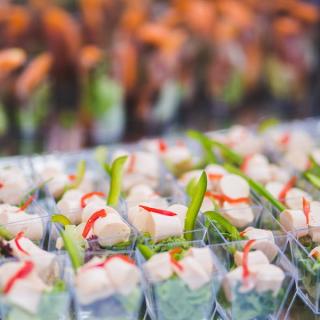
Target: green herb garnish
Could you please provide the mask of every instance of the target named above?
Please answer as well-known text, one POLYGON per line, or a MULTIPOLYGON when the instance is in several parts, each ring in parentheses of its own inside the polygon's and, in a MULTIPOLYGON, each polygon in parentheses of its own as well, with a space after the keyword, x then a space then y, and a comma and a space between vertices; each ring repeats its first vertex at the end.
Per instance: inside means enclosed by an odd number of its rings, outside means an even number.
POLYGON ((204 199, 205 193, 207 189, 207 176, 205 172, 202 172, 201 176, 193 190, 193 194, 191 198, 191 201, 188 207, 188 209, 186 215, 184 230, 185 234, 185 239, 190 241, 193 240, 193 236, 192 231, 194 230, 196 222, 197 217, 204 199))
POLYGON ((69 219, 69 218, 62 214, 54 214, 53 216, 52 214, 51 220, 52 222, 61 224, 62 226, 71 225, 72 225, 72 223, 69 219))
POLYGON ((142 244, 138 244, 138 248, 141 253, 146 260, 149 260, 155 253, 151 248, 147 246, 142 244))
POLYGON ((108 205, 113 206, 117 206, 119 201, 121 191, 122 183, 123 171, 125 163, 128 157, 126 156, 122 156, 114 160, 109 171, 110 177, 110 188, 108 197, 107 202, 108 205))
POLYGON ((212 143, 210 139, 204 134, 198 131, 194 130, 189 130, 187 133, 188 136, 193 139, 197 140, 201 145, 205 154, 205 158, 206 162, 211 163, 217 163, 217 160, 215 155, 212 149, 212 143))

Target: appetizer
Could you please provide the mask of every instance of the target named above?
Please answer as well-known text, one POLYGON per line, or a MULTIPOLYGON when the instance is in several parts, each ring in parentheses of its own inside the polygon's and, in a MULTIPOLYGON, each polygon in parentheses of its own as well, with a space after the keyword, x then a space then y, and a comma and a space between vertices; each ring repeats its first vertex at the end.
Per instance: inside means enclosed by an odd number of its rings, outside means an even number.
POLYGON ((47 258, 47 268, 42 264, 41 260, 45 257, 41 249, 33 251, 34 255, 17 259, 6 259, 1 263, 0 268, 1 303, 2 313, 2 319, 37 319, 41 320, 50 319, 63 319, 70 311, 70 297, 67 288, 66 283, 63 279, 63 265, 60 264, 59 257, 50 254, 50 262, 47 258), (44 269, 46 272, 45 277, 43 273, 44 269))
POLYGON ((146 261, 142 265, 147 280, 148 290, 146 293, 147 302, 151 307, 151 313, 155 319, 176 319, 180 320, 189 319, 210 319, 213 311, 213 303, 215 296, 215 291, 219 283, 219 277, 216 264, 214 262, 212 254, 209 248, 205 247, 201 248, 192 247, 186 250, 179 247, 175 247, 168 252, 164 252, 153 255, 146 261))
POLYGON ((46 220, 42 211, 38 206, 29 209, 29 207, 32 203, 34 198, 32 195, 28 200, 19 207, 17 206, 6 204, 0 204, 0 224, 2 228, 7 233, 9 238, 16 236, 19 232, 24 231, 25 235, 31 240, 39 242, 42 240, 45 234, 45 226, 46 220))
POLYGON ((124 150, 117 150, 113 156, 113 160, 121 156, 128 156, 124 168, 124 173, 122 183, 122 190, 127 193, 132 187, 138 184, 144 184, 149 186, 155 189, 159 183, 160 177, 160 164, 157 156, 149 152, 142 151, 138 151, 130 153, 124 150))
POLYGON ((9 165, 10 166, 0 167, 0 203, 15 205, 19 205, 24 199, 30 190, 30 185, 27 178, 22 169, 17 166, 9 165))
POLYGON ((142 143, 144 148, 148 151, 158 155, 169 169, 172 172, 177 176, 179 176, 184 172, 193 168, 196 164, 193 157, 192 153, 186 144, 183 140, 179 140, 174 144, 168 143, 163 139, 154 139, 152 140, 147 140, 142 143))
POLYGON ((222 282, 222 289, 218 297, 218 301, 221 307, 226 319, 235 319, 246 320, 273 317, 278 318, 280 309, 293 283, 291 276, 287 273, 292 272, 289 261, 285 257, 279 249, 276 257, 271 262, 262 250, 252 250, 255 240, 250 240, 243 245, 243 243, 226 245, 220 245, 212 247, 214 251, 222 261, 223 264, 227 266, 228 270, 222 282))
POLYGON ((140 283, 140 272, 133 259, 126 254, 116 254, 104 256, 95 256, 75 271, 74 282, 77 303, 79 307, 80 318, 82 313, 88 317, 94 319, 138 319, 138 315, 142 300, 142 295, 140 283))

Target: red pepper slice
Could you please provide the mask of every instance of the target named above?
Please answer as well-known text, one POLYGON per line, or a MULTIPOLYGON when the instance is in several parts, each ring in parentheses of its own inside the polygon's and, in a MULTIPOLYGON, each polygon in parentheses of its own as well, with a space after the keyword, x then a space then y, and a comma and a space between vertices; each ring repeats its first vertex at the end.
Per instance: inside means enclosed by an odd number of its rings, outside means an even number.
POLYGON ((158 147, 160 152, 162 153, 166 151, 168 147, 166 142, 162 139, 158 139, 158 147))
POLYGON ((302 202, 303 200, 303 211, 305 215, 307 224, 309 225, 310 215, 310 202, 306 199, 303 197, 302 202))
POLYGON ((220 180, 223 176, 223 174, 217 174, 209 173, 207 174, 209 179, 212 180, 220 180))
POLYGON ((0 189, 4 187, 4 185, 1 181, 0 184, 0 189))
POLYGON ((97 219, 104 217, 106 217, 107 214, 105 209, 102 209, 92 214, 90 218, 88 220, 86 224, 82 233, 83 238, 85 238, 85 240, 87 236, 94 224, 97 219))
POLYGON ((129 158, 128 168, 127 171, 128 173, 132 173, 134 170, 134 169, 136 162, 136 158, 135 154, 131 154, 129 158))
POLYGON ((246 197, 233 199, 228 197, 227 196, 222 194, 218 194, 211 192, 208 191, 204 194, 207 196, 215 199, 222 202, 226 201, 227 202, 231 204, 244 203, 248 203, 250 202, 250 198, 246 197))
POLYGON ((208 191, 205 194, 205 196, 212 198, 221 202, 223 202, 225 200, 223 195, 222 194, 218 194, 208 191))
POLYGON ((282 202, 286 201, 285 200, 286 195, 290 189, 294 187, 296 183, 297 179, 296 175, 295 177, 294 175, 285 185, 279 194, 279 200, 282 202))
POLYGON ((116 254, 107 258, 103 261, 97 264, 89 266, 85 269, 97 268, 101 268, 105 267, 106 264, 112 260, 116 258, 120 259, 125 262, 130 264, 135 265, 135 261, 131 258, 128 256, 121 254, 116 254))
POLYGON ((34 269, 34 265, 32 261, 25 261, 24 265, 12 276, 6 284, 3 290, 4 294, 8 294, 17 280, 23 279, 27 277, 32 271, 34 269))
POLYGON ((150 207, 143 205, 139 205, 139 207, 144 209, 145 210, 149 212, 156 213, 167 216, 176 216, 177 214, 171 211, 161 209, 150 207))
POLYGON ((31 196, 26 200, 24 204, 21 205, 19 211, 25 211, 33 201, 35 197, 33 194, 32 196, 31 196))
POLYGON ((240 167, 240 169, 241 171, 246 172, 250 161, 252 159, 253 155, 249 155, 245 156, 245 157, 240 167))
POLYGON ((19 242, 19 241, 23 236, 24 238, 24 232, 19 232, 16 236, 14 240, 15 243, 17 248, 23 253, 26 255, 29 255, 29 253, 22 248, 19 242))
POLYGON ((86 207, 86 200, 87 200, 92 197, 95 196, 97 196, 105 198, 107 196, 102 192, 91 192, 89 193, 88 193, 82 196, 81 201, 81 207, 84 208, 86 207))
POLYGON ((170 263, 177 267, 180 271, 183 271, 183 267, 180 262, 176 260, 174 256, 175 254, 180 253, 182 252, 182 248, 178 247, 173 249, 172 248, 169 252, 170 258, 170 263))
POLYGON ((249 268, 248 265, 248 255, 252 246, 255 242, 257 240, 251 239, 245 245, 243 251, 243 260, 242 264, 243 272, 243 279, 247 279, 250 274, 249 268))
POLYGON ((246 230, 242 230, 244 231, 239 232, 240 237, 245 237, 246 233, 246 230))
POLYGON ((74 174, 70 174, 69 176, 68 174, 68 179, 71 181, 75 181, 76 179, 76 175, 74 174))
POLYGON ((289 143, 291 136, 291 135, 288 131, 287 133, 283 133, 279 140, 280 144, 285 145, 287 145, 289 143))
POLYGON ((310 257, 311 256, 317 259, 320 257, 320 253, 319 250, 317 250, 313 249, 310 253, 310 257))

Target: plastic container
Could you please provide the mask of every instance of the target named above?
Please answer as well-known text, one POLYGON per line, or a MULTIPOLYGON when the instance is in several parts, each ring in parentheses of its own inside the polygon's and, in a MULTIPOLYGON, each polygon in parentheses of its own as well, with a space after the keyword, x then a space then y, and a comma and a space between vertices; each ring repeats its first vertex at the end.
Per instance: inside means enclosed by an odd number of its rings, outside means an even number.
MULTIPOLYGON (((71 177, 76 174, 77 164, 83 159, 86 163, 86 177, 90 182, 86 192, 97 191, 108 193, 109 187, 109 180, 107 175, 94 159, 93 152, 88 151, 67 153, 57 153, 44 155, 34 156, 31 160, 33 170, 34 178, 40 184, 44 182, 41 176, 41 172, 47 165, 51 163, 58 166, 61 166, 62 170, 71 177)), ((55 198, 49 190, 47 184, 43 184, 40 201, 47 209, 53 213, 55 201, 55 198)))
POLYGON ((25 236, 31 240, 35 243, 41 248, 46 249, 48 244, 47 242, 48 236, 50 229, 50 218, 48 214, 42 207, 35 203, 32 203, 27 209, 26 211, 30 217, 28 219, 1 225, 4 230, 9 232, 13 238, 20 232, 24 232, 25 236))
MULTIPOLYGON (((297 276, 296 281, 297 293, 300 297, 310 308, 316 314, 320 315, 320 263, 310 255, 309 256, 310 252, 317 244, 310 242, 309 244, 309 248, 303 246, 301 242, 297 238, 293 232, 290 236, 290 241, 292 256, 292 260, 297 270, 297 276)), ((310 231, 312 228, 309 228, 310 231)))
MULTIPOLYGON (((212 319, 215 314, 215 297, 219 287, 222 276, 220 263, 212 256, 213 262, 217 270, 213 273, 211 281, 200 288, 196 290, 192 290, 178 277, 174 276, 166 280, 156 283, 152 283, 146 273, 144 271, 143 284, 147 308, 150 319, 155 320, 169 320, 173 319, 178 320, 207 320, 212 319)), ((142 267, 146 260, 138 250, 136 252, 138 263, 142 267)), ((203 247, 204 243, 200 241, 192 241, 189 246, 198 247, 203 247)), ((171 250, 176 247, 181 247, 181 243, 172 244, 171 250)))
MULTIPOLYGON (((19 319, 24 320, 67 320, 71 319, 71 297, 69 289, 69 283, 68 262, 65 256, 57 254, 53 263, 56 263, 55 270, 57 273, 55 277, 48 279, 53 286, 56 282, 58 290, 54 288, 51 293, 43 293, 38 306, 36 314, 32 314, 18 306, 14 305, 2 294, 0 296, 0 300, 1 320, 8 320, 19 319), (61 283, 57 284, 62 280, 65 284, 61 289, 61 283)), ((18 261, 14 258, 0 259, 0 266, 11 261, 18 261)))
MULTIPOLYGON (((280 235, 284 234, 284 231, 280 224, 274 217, 267 208, 264 208, 260 202, 260 200, 257 200, 256 196, 252 196, 252 205, 248 205, 251 209, 253 213, 254 217, 253 221, 245 226, 241 228, 237 228, 239 232, 244 231, 247 227, 251 226, 255 228, 264 229, 274 231, 276 235, 280 235)), ((238 240, 233 238, 230 234, 224 232, 215 222, 204 216, 202 218, 202 222, 208 230, 207 233, 209 244, 226 243, 238 240)), ((226 216, 231 215, 232 211, 239 212, 239 216, 241 216, 241 212, 247 211, 247 207, 242 209, 221 209, 217 212, 220 212, 222 216, 226 216)))
MULTIPOLYGON (((139 319, 139 314, 143 299, 143 293, 141 283, 128 295, 114 294, 108 297, 94 302, 89 304, 81 304, 75 286, 73 289, 75 300, 76 317, 80 320, 132 320, 139 319)), ((102 251, 100 252, 93 252, 91 258, 92 256, 105 257, 109 257, 115 254, 119 254, 111 251, 102 251)), ((134 251, 122 251, 118 253, 127 255, 134 259, 134 251)))
MULTIPOLYGON (((251 320, 252 319, 278 319, 283 310, 285 304, 289 297, 290 291, 294 283, 294 268, 290 262, 278 247, 278 252, 276 257, 271 263, 281 268, 284 272, 285 276, 280 289, 274 294, 271 290, 267 291, 261 291, 259 292, 253 289, 242 290, 242 281, 233 286, 231 290, 233 297, 230 303, 227 299, 224 290, 221 288, 217 296, 217 308, 220 314, 223 319, 251 320)), ((220 244, 211 246, 211 248, 221 263, 225 268, 225 272, 228 272, 232 270, 234 266, 233 257, 233 252, 237 249, 242 251, 244 245, 247 241, 241 241, 228 244, 220 244)), ((278 242, 286 241, 286 237, 279 237, 278 242)))

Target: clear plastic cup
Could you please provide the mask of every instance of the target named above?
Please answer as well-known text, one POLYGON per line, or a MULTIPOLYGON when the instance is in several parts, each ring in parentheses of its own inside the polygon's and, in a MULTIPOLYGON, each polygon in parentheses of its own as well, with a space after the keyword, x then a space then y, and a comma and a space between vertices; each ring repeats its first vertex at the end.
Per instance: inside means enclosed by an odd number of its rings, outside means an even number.
POLYGON ((32 203, 27 209, 28 219, 23 220, 4 224, 0 226, 5 232, 9 232, 10 236, 13 238, 20 232, 24 232, 24 235, 35 243, 42 248, 46 248, 48 243, 47 242, 48 236, 50 229, 50 218, 48 213, 40 206, 36 203, 32 203))
MULTIPOLYGON (((222 277, 221 266, 214 256, 212 257, 215 270, 210 281, 206 284, 198 289, 194 290, 190 289, 183 280, 178 277, 174 276, 166 280, 153 284, 148 276, 144 271, 143 284, 148 314, 152 320, 169 320, 173 319, 178 320, 185 320, 189 319, 198 320, 208 320, 213 318, 216 312, 215 301, 216 294, 219 288, 222 277)), ((146 261, 138 249, 136 253, 139 265, 143 268, 143 265, 146 261)), ((203 247, 204 243, 200 241, 194 241, 189 244, 193 247, 203 247)), ((181 243, 177 242, 170 248, 181 247, 181 243)))
MULTIPOLYGON (((54 272, 48 279, 44 280, 46 284, 50 285, 52 289, 51 291, 43 292, 39 302, 35 314, 31 313, 20 306, 12 304, 3 293, 0 296, 0 300, 1 320, 8 320, 18 319, 25 320, 67 320, 71 319, 71 295, 69 289, 69 275, 68 271, 69 265, 65 255, 56 254, 56 256, 52 264, 54 272)), ((15 258, 0 259, 0 265, 10 262, 17 260, 15 258)))
MULTIPOLYGON (((229 289, 232 295, 232 299, 230 302, 226 297, 225 292, 222 286, 217 296, 217 308, 223 319, 235 319, 239 320, 262 319, 279 319, 280 314, 283 312, 284 306, 288 299, 290 291, 293 286, 295 269, 279 247, 278 250, 277 255, 271 263, 281 268, 285 272, 285 277, 279 290, 275 292, 270 291, 258 291, 250 286, 245 290, 242 281, 238 282, 229 289)), ((226 273, 232 270, 234 266, 233 254, 237 249, 242 251, 246 241, 240 241, 227 244, 222 244, 212 245, 211 248, 221 263, 225 268, 226 273)), ((283 242, 285 237, 280 237, 278 241, 283 242)))
MULTIPOLYGON (((310 256, 310 252, 317 244, 313 243, 311 240, 307 243, 302 244, 302 240, 297 238, 295 233, 290 233, 290 241, 292 257, 292 261, 295 266, 297 271, 296 284, 297 289, 297 293, 300 297, 310 308, 316 314, 320 315, 320 264, 314 257, 310 256)), ((313 228, 308 228, 310 229, 306 231, 309 231, 313 228)))
MULTIPOLYGON (((123 295, 118 293, 98 300, 89 304, 84 304, 80 302, 77 292, 77 288, 73 286, 73 291, 75 299, 76 319, 83 320, 138 320, 143 298, 142 286, 141 282, 132 292, 127 295, 123 295)), ((119 253, 127 255, 134 259, 135 257, 133 251, 122 251, 117 253, 110 251, 101 251, 99 252, 92 252, 92 255, 86 259, 86 261, 90 260, 93 256, 106 257, 106 258, 119 253)))

